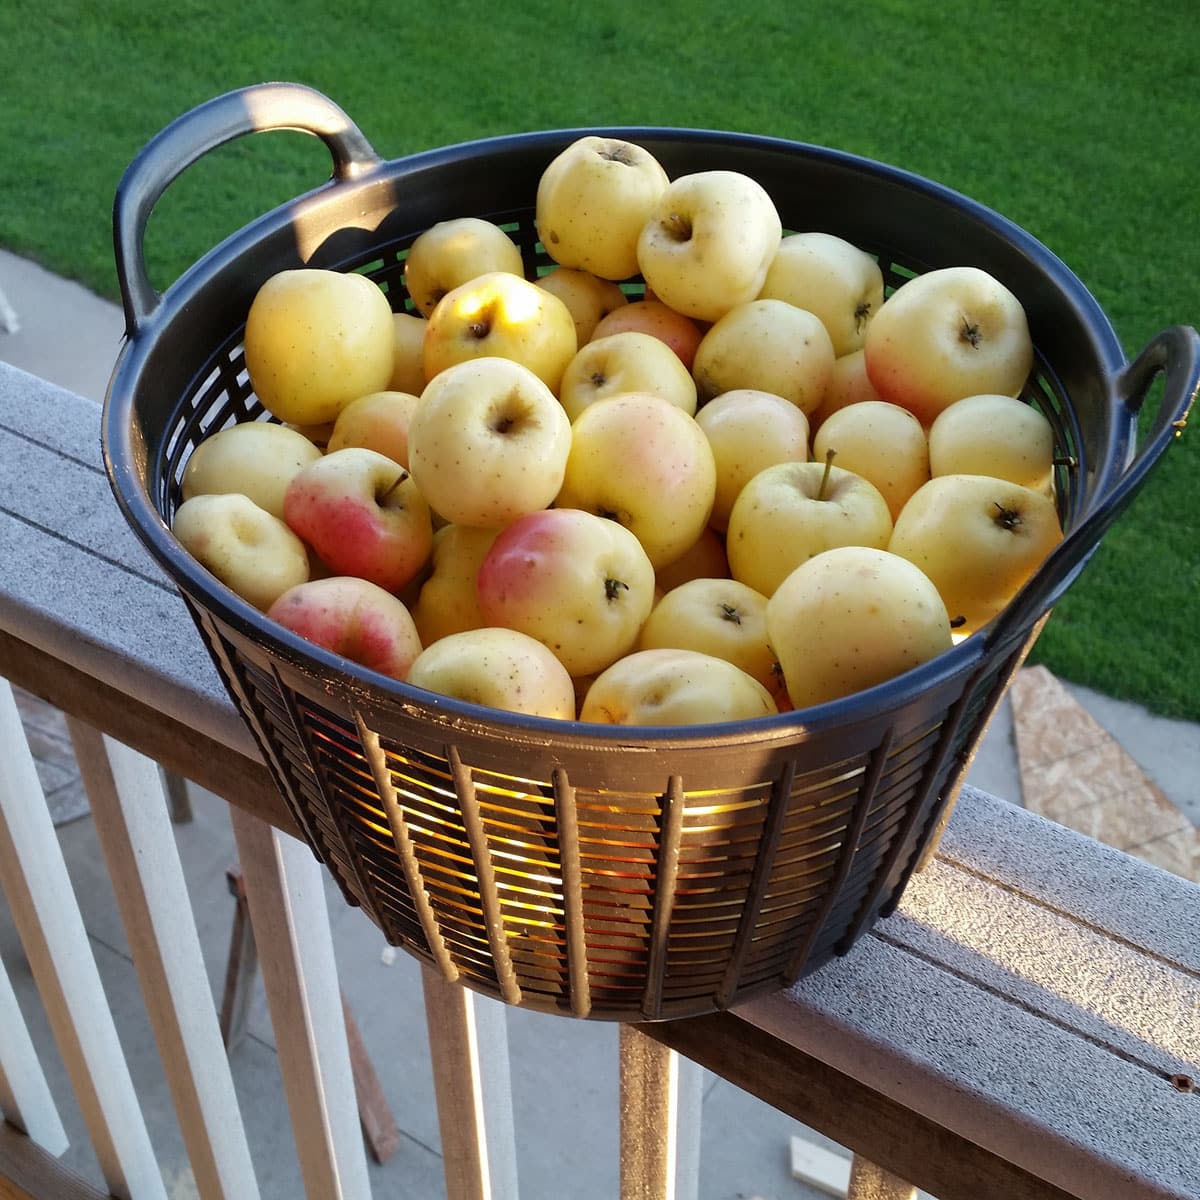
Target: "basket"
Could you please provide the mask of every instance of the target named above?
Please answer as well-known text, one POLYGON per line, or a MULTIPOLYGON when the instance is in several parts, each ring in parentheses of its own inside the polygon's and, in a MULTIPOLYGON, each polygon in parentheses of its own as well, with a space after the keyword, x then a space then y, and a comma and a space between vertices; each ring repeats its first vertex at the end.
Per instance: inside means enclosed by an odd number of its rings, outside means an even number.
POLYGON ((102 424, 106 469, 122 513, 181 592, 308 845, 388 939, 449 979, 515 1006, 600 1020, 653 1021, 711 1012, 788 984, 846 950, 899 900, 907 881, 932 850, 985 725, 1046 616, 1180 428, 1198 383, 1198 335, 1186 326, 1165 330, 1130 364, 1103 312, 1079 280, 1041 244, 1002 217, 954 192, 898 169, 820 147, 740 134, 660 128, 580 129, 498 137, 384 162, 336 104, 305 87, 273 83, 226 94, 185 114, 151 141, 129 166, 116 194, 113 235, 129 335, 113 371, 102 424), (273 272, 306 264, 367 273, 402 310, 404 253, 418 232, 449 216, 482 215, 509 228, 531 276, 548 266, 531 221, 537 178, 557 151, 587 131, 642 143, 672 174, 723 167, 753 175, 775 199, 786 229, 837 233, 879 256, 889 286, 936 266, 973 264, 994 273, 1024 301, 1038 353, 1027 396, 1054 424, 1065 540, 1010 607, 987 628, 907 675, 844 700, 753 721, 688 728, 635 729, 526 718, 447 699, 367 671, 277 628, 197 565, 168 532, 183 468, 192 449, 215 428, 264 417, 249 385, 240 345, 244 320, 255 291, 273 272), (280 128, 305 130, 323 139, 333 159, 332 178, 225 239, 159 296, 147 278, 142 244, 154 202, 186 167, 216 146, 250 132, 280 128), (1165 375, 1154 425, 1137 449, 1138 411, 1149 384, 1165 375))

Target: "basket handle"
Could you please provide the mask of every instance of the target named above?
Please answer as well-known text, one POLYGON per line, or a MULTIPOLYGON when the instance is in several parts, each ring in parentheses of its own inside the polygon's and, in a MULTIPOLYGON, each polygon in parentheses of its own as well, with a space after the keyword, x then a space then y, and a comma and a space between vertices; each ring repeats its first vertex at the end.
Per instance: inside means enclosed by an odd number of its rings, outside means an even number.
POLYGON ((325 143, 333 159, 333 180, 355 179, 382 161, 359 129, 338 105, 317 91, 304 85, 272 82, 246 87, 217 97, 181 115, 148 142, 127 167, 117 187, 112 216, 116 266, 129 338, 135 335, 153 314, 161 298, 149 280, 144 255, 144 234, 152 210, 169 185, 202 156, 224 144, 248 133, 285 129, 313 134, 325 143))
POLYGON ((1169 445, 1182 433, 1200 386, 1200 336, 1194 328, 1180 325, 1168 328, 1156 336, 1115 379, 1115 399, 1133 413, 1139 412, 1152 383, 1162 373, 1165 385, 1154 422, 1139 451, 1109 491, 1101 497, 1083 521, 1056 547, 1041 569, 998 619, 989 639, 995 645, 1015 636, 1024 636, 1044 612, 1063 583, 1081 567, 1102 538, 1134 498, 1169 445))

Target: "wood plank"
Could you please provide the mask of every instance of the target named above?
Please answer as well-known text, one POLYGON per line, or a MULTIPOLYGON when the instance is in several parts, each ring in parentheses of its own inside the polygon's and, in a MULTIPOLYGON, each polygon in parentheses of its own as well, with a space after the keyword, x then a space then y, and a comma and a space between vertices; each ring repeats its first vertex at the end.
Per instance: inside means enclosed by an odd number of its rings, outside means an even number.
POLYGON ((54 1157, 14 1127, 0 1121, 0 1200, 111 1200, 111 1193, 96 1188, 81 1176, 63 1165, 54 1157))

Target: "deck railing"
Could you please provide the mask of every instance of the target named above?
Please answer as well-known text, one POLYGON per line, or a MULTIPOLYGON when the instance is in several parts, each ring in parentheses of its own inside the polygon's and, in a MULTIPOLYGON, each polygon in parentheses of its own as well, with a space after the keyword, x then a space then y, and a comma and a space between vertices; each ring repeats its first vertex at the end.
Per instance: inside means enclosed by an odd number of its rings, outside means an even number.
MULTIPOLYGON (((68 1138, 37 1039, 6 970, 0 976, 0 1198, 167 1197, 168 1189, 81 911, 91 900, 74 889, 10 684, 62 709, 198 1196, 231 1200, 268 1196, 226 1051, 229 1018, 212 986, 179 854, 166 780, 188 779, 228 803, 242 897, 264 986, 304 1194, 313 1200, 371 1195, 362 1051, 343 1003, 322 869, 297 838, 287 811, 211 669, 180 602, 122 525, 99 464, 97 406, 0 363, 0 885, 98 1166, 99 1184, 59 1165, 68 1138)), ((620 1200, 681 1200, 701 1197, 701 1067, 729 1081, 853 1151, 845 1192, 855 1200, 898 1200, 922 1190, 943 1200, 1177 1199, 1200 1196, 1200 933, 1200 888, 967 787, 934 861, 912 883, 901 906, 846 955, 787 991, 711 1017, 621 1028, 617 1042, 620 1200)), ((448 1200, 517 1198, 519 1148, 512 1114, 506 1009, 422 971, 425 1018, 448 1200)), ((554 1195, 575 1195, 568 1179, 554 1195)))

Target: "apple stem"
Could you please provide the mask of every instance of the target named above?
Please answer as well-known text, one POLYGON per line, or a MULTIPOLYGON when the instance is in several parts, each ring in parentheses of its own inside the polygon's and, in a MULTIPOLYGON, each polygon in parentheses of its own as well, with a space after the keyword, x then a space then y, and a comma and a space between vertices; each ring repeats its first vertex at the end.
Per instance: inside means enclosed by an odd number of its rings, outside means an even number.
POLYGON ((738 625, 742 623, 739 611, 734 605, 723 603, 720 606, 720 615, 722 619, 738 625))
POLYGON ((825 499, 834 459, 836 455, 836 451, 832 448, 827 451, 825 458, 825 467, 816 499, 820 501, 825 499))
POLYGON ((610 578, 605 579, 605 591, 606 599, 610 602, 616 600, 621 589, 628 590, 628 584, 620 580, 610 578))
POLYGON ((1015 510, 1007 508, 998 501, 994 503, 997 510, 995 521, 1000 527, 1008 531, 1014 531, 1019 528, 1022 523, 1020 514, 1015 510))
POLYGON ((409 477, 409 473, 402 468, 398 477, 387 489, 383 494, 379 496, 377 502, 381 507, 385 506, 394 493, 406 482, 409 477))

